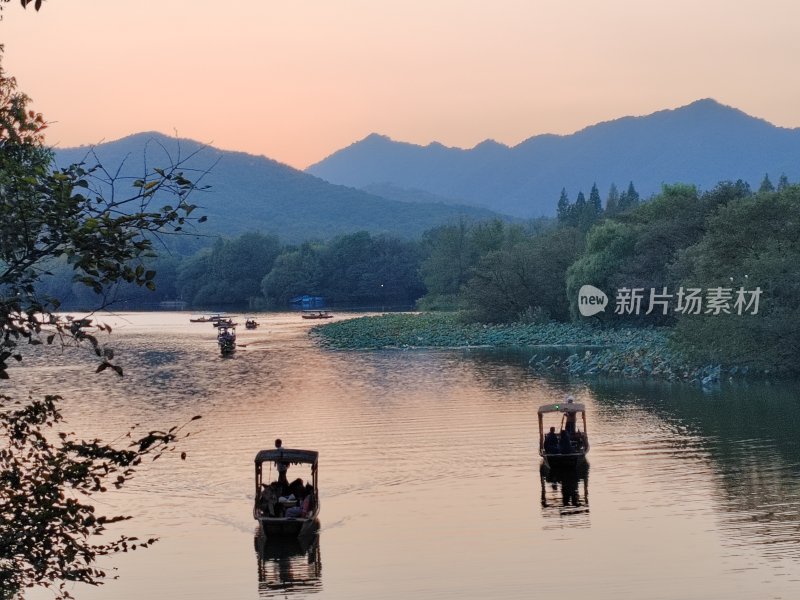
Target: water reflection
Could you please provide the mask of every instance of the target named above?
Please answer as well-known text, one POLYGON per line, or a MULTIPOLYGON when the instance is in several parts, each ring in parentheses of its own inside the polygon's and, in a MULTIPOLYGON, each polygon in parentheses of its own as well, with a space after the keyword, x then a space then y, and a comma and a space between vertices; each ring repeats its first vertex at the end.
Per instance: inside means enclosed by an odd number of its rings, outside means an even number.
POLYGON ((292 595, 303 595, 322 591, 322 570, 320 546, 318 533, 300 538, 288 538, 268 539, 257 528, 254 538, 258 571, 258 594, 260 598, 285 597, 292 595))
MULTIPOLYGON (((119 532, 163 534, 164 543, 147 552, 116 558, 122 576, 100 589, 80 589, 80 600, 163 598, 167 600, 304 596, 347 598, 524 598, 563 595, 562 582, 541 574, 562 572, 565 557, 587 557, 575 571, 569 593, 605 600, 630 597, 645 600, 795 598, 800 574, 800 401, 790 385, 716 386, 706 393, 697 385, 541 378, 533 351, 484 350, 337 352, 318 349, 308 338, 308 325, 296 315, 263 315, 261 329, 241 332, 244 347, 233 360, 220 359, 212 327, 188 323, 189 315, 145 314, 114 325, 114 345, 126 377, 85 376, 95 370, 91 356, 79 365, 53 348, 19 366, 3 388, 20 396, 62 391, 70 431, 114 440, 129 423, 160 426, 204 415, 183 445, 189 458, 157 461, 112 500, 112 509, 137 516, 119 532), (252 451, 271 445, 276 436, 293 445, 318 448, 323 458, 326 554, 325 588, 321 577, 320 540, 255 543, 257 572, 252 572, 252 451), (536 406, 561 399, 568 392, 587 405, 592 446, 592 521, 590 525, 588 473, 548 474, 538 484, 536 406)), ((48 593, 31 594, 29 600, 47 600, 48 593)))
POLYGON ((800 404, 794 385, 771 383, 724 383, 711 389, 688 385, 647 382, 599 381, 590 386, 603 414, 635 434, 632 419, 640 421, 638 430, 650 429, 647 451, 652 455, 659 452, 668 453, 671 460, 685 465, 684 484, 692 485, 688 473, 698 474, 697 462, 707 463, 706 476, 719 490, 715 500, 720 529, 725 532, 723 543, 734 549, 755 543, 761 545, 764 556, 779 559, 800 558, 800 477, 800 441, 797 434, 797 425, 800 421, 800 404))
MULTIPOLYGON (((589 512, 589 500, 588 489, 589 463, 585 461, 574 466, 548 467, 543 461, 540 466, 541 502, 545 516, 558 516, 584 514, 589 512)), ((584 524, 588 526, 588 519, 584 524)))

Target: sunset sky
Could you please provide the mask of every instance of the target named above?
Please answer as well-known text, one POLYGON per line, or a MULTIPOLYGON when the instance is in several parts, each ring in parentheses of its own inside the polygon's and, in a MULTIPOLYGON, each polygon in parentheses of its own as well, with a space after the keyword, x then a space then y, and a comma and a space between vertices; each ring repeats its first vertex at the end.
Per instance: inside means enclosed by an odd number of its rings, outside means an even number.
POLYGON ((531 136, 544 133, 569 134, 596 122, 677 107, 707 96, 783 127, 800 127, 800 35, 800 3, 795 0, 401 0, 242 0, 235 2, 200 0, 48 0, 40 12, 1 0, 0 42, 6 45, 4 67, 51 123, 47 141, 62 147, 113 140, 134 132, 155 130, 207 142, 221 148, 262 154, 301 169, 373 132, 421 145, 437 141, 449 146, 470 148, 488 137, 512 146, 531 136))

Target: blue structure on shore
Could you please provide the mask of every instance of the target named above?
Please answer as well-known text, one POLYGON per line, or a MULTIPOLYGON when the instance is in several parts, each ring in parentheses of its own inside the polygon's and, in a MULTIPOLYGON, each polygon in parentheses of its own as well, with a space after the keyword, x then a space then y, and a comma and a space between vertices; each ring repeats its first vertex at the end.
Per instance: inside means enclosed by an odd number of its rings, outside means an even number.
POLYGON ((297 308, 321 308, 325 307, 325 298, 321 296, 307 295, 292 297, 289 301, 291 305, 297 308))

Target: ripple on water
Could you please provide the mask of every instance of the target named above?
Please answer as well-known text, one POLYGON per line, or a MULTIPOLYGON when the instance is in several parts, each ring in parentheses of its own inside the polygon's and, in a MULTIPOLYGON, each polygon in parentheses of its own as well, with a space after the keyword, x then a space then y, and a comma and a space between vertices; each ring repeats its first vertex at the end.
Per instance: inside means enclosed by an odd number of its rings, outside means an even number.
MULTIPOLYGON (((251 515, 254 454, 281 436, 287 446, 319 449, 323 526, 314 560, 325 561, 312 593, 333 597, 442 598, 515 597, 562 594, 562 580, 542 573, 561 573, 564 556, 579 557, 582 567, 571 575, 574 594, 599 598, 718 598, 787 597, 799 578, 800 458, 791 423, 800 422, 792 390, 769 389, 770 399, 760 399, 752 385, 745 399, 732 389, 711 397, 689 386, 545 380, 528 370, 526 362, 485 351, 335 352, 316 349, 306 336, 308 325, 295 314, 260 315, 261 329, 239 334, 243 347, 232 360, 219 358, 211 326, 188 323, 188 315, 153 314, 117 316, 111 341, 126 375, 92 374, 93 359, 55 352, 14 369, 12 385, 22 394, 61 390, 69 427, 84 435, 119 436, 131 422, 145 430, 204 416, 187 427, 193 434, 179 445, 187 460, 171 454, 150 465, 122 491, 102 500, 104 506, 137 515, 130 527, 165 537, 162 548, 120 565, 122 578, 106 597, 135 598, 157 589, 168 598, 191 597, 198 600, 220 596, 209 590, 250 590, 235 597, 307 594, 281 585, 278 558, 254 558, 251 515), (580 506, 561 506, 562 489, 545 488, 547 506, 541 506, 536 407, 570 392, 589 409, 590 473, 580 506), (754 404, 763 410, 784 393, 786 426, 761 426, 751 411, 754 404)), ((80 600, 104 597, 102 592, 87 590, 80 600)), ((290 479, 302 471, 293 465, 290 479)))

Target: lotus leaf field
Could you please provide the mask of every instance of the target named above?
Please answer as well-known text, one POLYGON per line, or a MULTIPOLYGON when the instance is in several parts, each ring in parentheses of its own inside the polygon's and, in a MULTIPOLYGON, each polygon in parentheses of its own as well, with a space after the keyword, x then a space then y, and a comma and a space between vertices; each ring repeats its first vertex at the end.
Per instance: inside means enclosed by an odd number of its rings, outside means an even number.
POLYGON ((527 347, 535 350, 530 362, 531 368, 543 372, 564 373, 573 376, 618 376, 632 378, 650 377, 659 379, 695 381, 707 384, 718 380, 722 371, 721 366, 689 364, 670 344, 670 330, 666 328, 613 328, 561 323, 533 324, 485 324, 464 322, 457 313, 404 313, 356 318, 318 326, 311 333, 323 347, 343 350, 488 347, 527 347))

